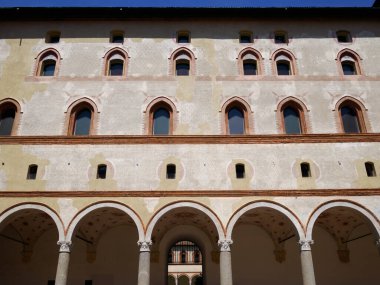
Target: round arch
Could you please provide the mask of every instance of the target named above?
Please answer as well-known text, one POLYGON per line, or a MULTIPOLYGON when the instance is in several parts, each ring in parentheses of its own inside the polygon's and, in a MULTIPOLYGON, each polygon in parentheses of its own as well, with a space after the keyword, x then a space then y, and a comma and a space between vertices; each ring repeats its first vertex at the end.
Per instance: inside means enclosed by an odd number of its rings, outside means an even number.
POLYGON ((6 210, 0 214, 0 224, 12 215, 23 210, 38 210, 43 212, 50 216, 54 222, 57 228, 59 241, 61 241, 65 240, 65 232, 62 220, 60 218, 52 209, 45 205, 32 203, 28 203, 26 204, 20 204, 6 210))
POLYGON ((350 208, 358 212, 369 222, 378 238, 380 237, 380 225, 374 214, 360 205, 350 201, 330 201, 321 205, 313 212, 309 218, 306 229, 306 240, 312 240, 312 234, 314 227, 316 221, 321 214, 325 211, 331 208, 338 207, 343 207, 350 208))
POLYGON ((310 133, 311 131, 311 126, 310 121, 308 117, 308 112, 311 112, 310 111, 307 107, 302 101, 297 98, 292 96, 288 96, 280 101, 277 105, 276 113, 277 121, 277 125, 280 132, 281 133, 285 133, 284 111, 286 107, 291 107, 295 109, 299 112, 299 116, 301 128, 301 133, 310 133))
POLYGON ((297 233, 300 240, 304 239, 305 235, 305 232, 301 223, 299 219, 289 210, 283 206, 271 202, 262 201, 258 202, 254 202, 246 205, 241 208, 236 212, 233 215, 230 219, 227 225, 226 235, 226 239, 232 240, 232 235, 234 227, 239 218, 249 211, 254 209, 261 208, 269 208, 279 212, 286 216, 291 222, 296 230, 297 233))
POLYGON ((91 205, 79 212, 71 221, 67 230, 66 239, 67 241, 71 241, 75 228, 86 215, 95 210, 103 208, 112 208, 117 209, 127 214, 134 222, 136 226, 138 231, 139 241, 144 241, 144 228, 141 220, 139 216, 135 212, 125 205, 114 202, 103 202, 91 205))
POLYGON ((213 222, 215 227, 216 227, 218 233, 219 239, 224 239, 224 230, 221 222, 215 213, 213 212, 208 208, 201 204, 200 204, 193 202, 177 202, 172 204, 171 204, 164 207, 159 210, 153 217, 148 224, 146 232, 146 240, 151 240, 153 231, 156 224, 159 219, 167 213, 174 209, 186 207, 196 209, 207 215, 213 222))

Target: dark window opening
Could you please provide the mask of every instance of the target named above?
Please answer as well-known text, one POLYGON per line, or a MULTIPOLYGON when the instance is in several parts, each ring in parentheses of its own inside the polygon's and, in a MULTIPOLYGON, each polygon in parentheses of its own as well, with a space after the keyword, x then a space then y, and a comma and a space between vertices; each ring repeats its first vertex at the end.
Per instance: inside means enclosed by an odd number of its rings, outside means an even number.
POLYGON ((200 263, 201 259, 200 258, 201 255, 199 251, 195 251, 194 256, 194 263, 200 263))
POLYGON ((244 114, 242 110, 238 108, 234 107, 235 108, 231 108, 228 112, 228 126, 229 134, 235 135, 236 134, 243 134, 245 133, 245 129, 244 114))
POLYGON ((170 251, 168 255, 168 263, 173 263, 173 253, 170 251))
POLYGON ((277 74, 281 76, 284 76, 291 75, 291 71, 290 64, 288 61, 278 61, 276 62, 277 68, 277 74))
POLYGON ((120 43, 120 44, 124 43, 124 35, 121 33, 114 33, 113 35, 112 33, 111 39, 111 43, 120 43))
POLYGON ((243 63, 243 69, 244 75, 257 75, 257 62, 255 60, 251 60, 251 59, 249 60, 244 60, 243 63))
POLYGON ((357 114, 356 110, 353 108, 347 106, 341 108, 341 115, 343 126, 344 132, 347 133, 359 133, 361 132, 357 114))
POLYGON ((53 60, 48 59, 50 60, 45 60, 42 62, 41 71, 40 75, 43 76, 54 76, 55 72, 56 62, 57 61, 53 60))
POLYGON ((187 60, 177 60, 176 63, 176 75, 179 76, 189 76, 190 72, 190 62, 187 60))
POLYGON ((283 112, 284 120, 285 133, 288 134, 301 134, 301 125, 299 112, 298 110, 291 107, 286 107, 283 112))
POLYGON ((239 42, 242 43, 253 43, 252 35, 248 33, 241 33, 240 35, 239 42))
POLYGON ((88 135, 90 134, 91 122, 92 113, 88 108, 84 108, 76 113, 74 125, 74 130, 73 134, 76 135, 88 135))
POLYGON ((27 180, 35 180, 37 176, 37 174, 38 166, 34 164, 30 165, 29 164, 27 175, 27 180))
POLYGON ((185 32, 180 32, 179 34, 178 32, 177 39, 177 43, 190 43, 190 37, 189 33, 185 32))
POLYGON ((170 115, 169 111, 164 108, 160 108, 154 112, 153 117, 153 134, 156 135, 167 135, 169 134, 170 124, 170 115))
POLYGON ((112 76, 122 76, 123 74, 124 67, 124 63, 123 61, 118 59, 113 59, 115 60, 111 60, 109 66, 109 75, 112 76))
POLYGON ((7 136, 12 134, 12 132, 16 111, 14 108, 10 107, 11 108, 7 108, 0 111, 0 135, 3 136, 7 136))
POLYGON ((172 164, 168 164, 166 168, 166 178, 169 179, 175 179, 176 177, 176 165, 172 164))
POLYGON ((85 280, 85 285, 92 285, 93 283, 93 281, 91 280, 85 280))
POLYGON ((182 251, 181 254, 181 263, 186 263, 186 251, 182 251))
POLYGON ((377 177, 375 168, 374 163, 370 162, 366 162, 365 165, 366 172, 368 177, 377 177))
POLYGON ((45 41, 47 43, 59 43, 60 39, 60 32, 48 32, 46 36, 45 41))
POLYGON ((282 33, 276 33, 274 37, 274 40, 276 44, 286 44, 288 42, 286 34, 282 33))
POLYGON ((106 179, 107 167, 108 166, 104 164, 100 164, 99 166, 98 164, 97 171, 97 177, 95 178, 100 179, 106 179))
POLYGON ((357 75, 356 67, 354 62, 348 61, 344 61, 340 64, 342 65, 343 74, 346 75, 357 75))
POLYGON ((335 34, 337 34, 337 38, 338 42, 343 43, 350 43, 352 42, 352 38, 350 33, 345 31, 340 31, 335 34))
POLYGON ((48 280, 47 285, 55 285, 55 280, 48 280))
POLYGON ((302 177, 311 177, 311 175, 310 164, 308 163, 302 163, 300 164, 302 177))
POLYGON ((236 177, 237 179, 241 179, 245 178, 245 165, 243 164, 237 164, 235 165, 236 177))

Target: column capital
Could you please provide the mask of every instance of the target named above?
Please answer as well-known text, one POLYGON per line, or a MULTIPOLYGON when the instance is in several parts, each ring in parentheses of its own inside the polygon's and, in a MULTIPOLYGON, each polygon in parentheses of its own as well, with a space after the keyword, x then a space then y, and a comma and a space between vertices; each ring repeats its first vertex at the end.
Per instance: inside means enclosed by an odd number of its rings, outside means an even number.
POLYGON ((140 249, 140 252, 150 252, 150 248, 152 245, 152 241, 148 240, 150 241, 138 241, 137 243, 140 249))
POLYGON ((59 250, 60 254, 62 252, 70 253, 71 249, 72 243, 71 241, 59 241, 56 243, 60 246, 59 250))
POLYGON ((299 242, 298 242, 301 246, 301 251, 311 251, 311 245, 315 243, 314 242, 313 240, 299 240, 299 242))
POLYGON ((233 243, 233 241, 231 240, 220 240, 218 241, 218 245, 219 247, 221 252, 230 252, 231 250, 231 246, 233 243))

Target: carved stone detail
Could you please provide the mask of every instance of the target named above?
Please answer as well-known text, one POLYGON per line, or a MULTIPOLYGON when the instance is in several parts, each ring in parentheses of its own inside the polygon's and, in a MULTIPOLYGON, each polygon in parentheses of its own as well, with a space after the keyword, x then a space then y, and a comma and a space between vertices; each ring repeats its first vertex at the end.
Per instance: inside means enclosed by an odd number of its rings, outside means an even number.
POLYGON ((60 246, 59 251, 60 252, 65 252, 70 253, 71 248, 72 244, 72 242, 70 241, 59 241, 56 243, 60 246))
POLYGON ((220 240, 218 241, 218 245, 219 247, 221 252, 226 252, 227 250, 227 252, 231 251, 231 246, 233 243, 233 241, 231 240, 220 240))
POLYGON ((140 252, 150 252, 150 248, 152 245, 152 241, 138 241, 137 243, 140 249, 140 252))
POLYGON ((301 251, 311 251, 311 245, 315 243, 314 242, 313 240, 300 240, 299 243, 301 246, 301 251))

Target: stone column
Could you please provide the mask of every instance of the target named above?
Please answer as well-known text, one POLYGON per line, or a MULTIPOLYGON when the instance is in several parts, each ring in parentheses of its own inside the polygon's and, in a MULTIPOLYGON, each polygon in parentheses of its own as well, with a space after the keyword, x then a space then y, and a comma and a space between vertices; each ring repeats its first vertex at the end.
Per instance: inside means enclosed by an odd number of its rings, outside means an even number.
POLYGON ((220 284, 223 285, 231 285, 233 284, 232 277, 232 272, 231 253, 231 249, 230 247, 233 242, 232 240, 220 240, 218 241, 218 245, 220 248, 220 284))
POLYGON ((314 244, 313 240, 300 240, 299 243, 301 246, 301 265, 302 269, 303 285, 314 285, 316 284, 314 272, 312 256, 311 249, 311 244, 314 244))
POLYGON ((153 243, 150 241, 140 241, 139 240, 138 245, 140 249, 139 259, 138 278, 138 285, 149 285, 150 283, 150 247, 153 243))
POLYGON ((57 270, 56 274, 55 283, 57 285, 66 285, 67 283, 68 271, 69 267, 70 253, 71 245, 71 241, 58 241, 58 245, 60 246, 59 250, 59 254, 57 270))

